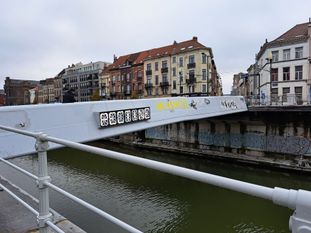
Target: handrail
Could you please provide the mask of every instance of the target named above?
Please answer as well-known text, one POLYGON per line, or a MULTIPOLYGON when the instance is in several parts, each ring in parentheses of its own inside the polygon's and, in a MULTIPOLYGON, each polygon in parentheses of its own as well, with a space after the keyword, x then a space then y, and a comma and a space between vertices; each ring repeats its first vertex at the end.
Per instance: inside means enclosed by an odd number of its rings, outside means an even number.
MULTIPOLYGON (((210 174, 197 171, 164 163, 137 157, 130 155, 78 143, 58 138, 49 136, 45 134, 28 132, 23 130, 18 130, 3 126, 0 125, 0 128, 10 131, 37 138, 37 147, 41 148, 39 143, 46 143, 49 141, 73 148, 111 158, 145 167, 194 180, 224 188, 273 201, 273 203, 293 209, 295 211, 294 215, 290 217, 290 227, 293 233, 311 233, 311 207, 309 203, 311 203, 311 192, 303 190, 290 190, 277 187, 271 188, 250 183, 210 174)), ((41 186, 46 186, 51 188, 74 200, 118 225, 131 232, 140 232, 140 231, 113 217, 101 210, 68 193, 52 184, 49 181, 49 177, 42 177, 41 182, 42 180, 41 186)))
POLYGON ((0 162, 1 161, 10 166, 26 175, 35 180, 38 180, 38 177, 27 171, 23 169, 22 169, 14 164, 9 162, 2 158, 0 158, 0 162))

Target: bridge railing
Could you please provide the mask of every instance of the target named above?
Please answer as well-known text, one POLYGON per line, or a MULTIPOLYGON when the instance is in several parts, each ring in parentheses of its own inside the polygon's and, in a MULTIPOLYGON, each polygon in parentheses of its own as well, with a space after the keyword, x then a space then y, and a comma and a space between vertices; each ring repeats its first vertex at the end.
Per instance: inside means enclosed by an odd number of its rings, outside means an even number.
POLYGON ((289 227, 293 233, 311 233, 311 191, 286 189, 276 187, 272 188, 223 177, 164 163, 146 159, 118 152, 108 150, 66 140, 54 137, 41 133, 36 133, 12 128, 0 125, 0 129, 17 133, 36 138, 36 149, 38 153, 38 162, 39 168, 38 177, 1 158, 1 160, 12 167, 22 172, 37 181, 39 190, 39 212, 33 209, 21 200, 15 197, 10 191, 0 184, 1 187, 17 200, 23 204, 27 208, 37 215, 40 232, 46 232, 48 225, 57 232, 64 232, 53 224, 49 210, 49 201, 48 190, 50 188, 64 195, 112 222, 121 227, 129 232, 142 232, 90 204, 52 184, 50 178, 47 173, 47 156, 48 142, 52 142, 83 151, 107 157, 153 169, 170 174, 175 175, 213 185, 265 199, 270 200, 274 203, 294 210, 294 214, 290 218, 289 223, 289 227))

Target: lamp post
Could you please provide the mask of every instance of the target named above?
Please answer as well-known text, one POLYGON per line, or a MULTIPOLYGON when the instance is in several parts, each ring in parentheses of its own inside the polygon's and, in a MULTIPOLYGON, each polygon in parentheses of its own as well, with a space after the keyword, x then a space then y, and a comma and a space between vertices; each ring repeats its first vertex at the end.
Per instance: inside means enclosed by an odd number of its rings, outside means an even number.
POLYGON ((182 85, 181 87, 182 76, 182 72, 180 71, 179 71, 179 94, 181 97, 182 92, 181 94, 182 85))
POLYGON ((270 85, 269 91, 270 99, 270 106, 272 103, 272 63, 273 57, 271 52, 269 52, 268 56, 269 57, 265 59, 269 62, 270 66, 269 69, 270 67, 269 71, 270 83, 269 81, 270 85))
POLYGON ((206 71, 206 85, 207 83, 206 88, 206 93, 208 97, 209 95, 209 81, 208 79, 209 75, 209 71, 208 58, 211 56, 206 55, 203 51, 201 54, 206 57, 207 70, 206 71))

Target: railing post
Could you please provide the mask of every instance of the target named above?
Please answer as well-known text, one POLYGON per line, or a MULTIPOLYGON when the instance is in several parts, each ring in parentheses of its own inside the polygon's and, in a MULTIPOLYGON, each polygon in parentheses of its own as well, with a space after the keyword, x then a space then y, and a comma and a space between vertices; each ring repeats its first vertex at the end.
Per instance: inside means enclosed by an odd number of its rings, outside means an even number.
POLYGON ((39 230, 40 233, 47 233, 47 230, 48 226, 45 221, 51 220, 52 215, 49 211, 49 195, 48 188, 45 184, 45 182, 49 182, 50 181, 50 177, 48 175, 47 160, 47 156, 48 142, 46 139, 47 135, 43 134, 40 134, 37 138, 35 146, 36 150, 38 153, 38 179, 37 183, 39 191, 39 214, 37 220, 38 220, 39 230))

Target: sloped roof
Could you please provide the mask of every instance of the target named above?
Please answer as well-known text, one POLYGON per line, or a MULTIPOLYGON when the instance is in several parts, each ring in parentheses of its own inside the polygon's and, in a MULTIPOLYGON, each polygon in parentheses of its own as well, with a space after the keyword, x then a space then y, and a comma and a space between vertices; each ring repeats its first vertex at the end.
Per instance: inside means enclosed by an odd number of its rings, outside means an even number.
POLYGON ((274 40, 270 42, 266 42, 263 46, 261 46, 260 50, 257 56, 256 55, 256 59, 259 59, 262 55, 264 51, 268 48, 289 44, 302 42, 308 39, 310 35, 308 35, 308 27, 309 23, 301 23, 303 24, 298 24, 293 27, 283 34, 274 40))
POLYGON ((107 67, 108 70, 117 69, 124 65, 128 61, 132 63, 133 64, 141 64, 146 60, 162 57, 189 51, 199 49, 209 49, 212 57, 213 57, 211 50, 211 49, 203 45, 197 41, 197 37, 193 37, 193 38, 194 39, 185 41, 178 43, 174 41, 174 43, 170 45, 165 46, 135 53, 122 56, 121 56, 112 64, 107 67))

